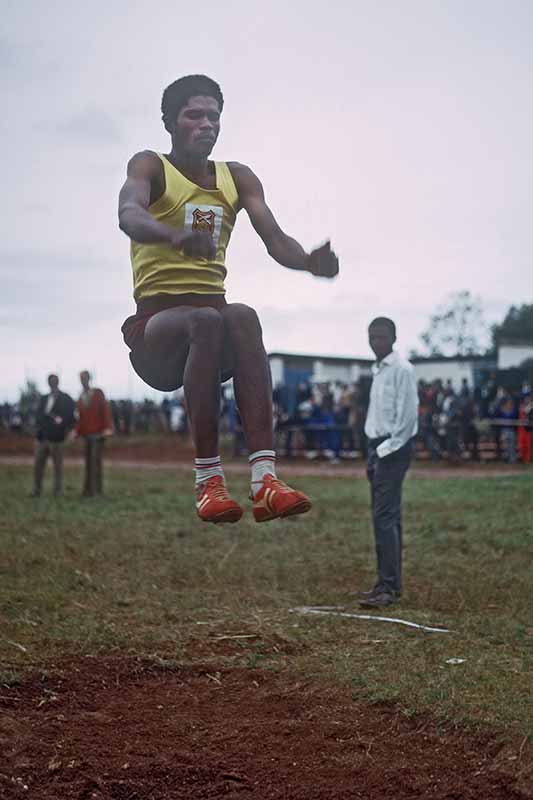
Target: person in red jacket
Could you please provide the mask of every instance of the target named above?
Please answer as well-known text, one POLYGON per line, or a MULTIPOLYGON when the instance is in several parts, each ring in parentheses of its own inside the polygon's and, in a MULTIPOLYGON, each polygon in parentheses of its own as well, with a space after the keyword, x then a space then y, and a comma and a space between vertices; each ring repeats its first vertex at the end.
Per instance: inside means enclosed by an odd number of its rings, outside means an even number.
POLYGON ((533 421, 533 393, 524 396, 519 411, 519 419, 522 423, 518 429, 518 448, 522 462, 527 464, 531 462, 532 451, 533 421))
POLYGON ((103 488, 103 471, 102 467, 104 438, 112 434, 112 419, 110 407, 102 390, 90 386, 91 377, 89 372, 85 370, 80 373, 80 379, 83 389, 77 404, 78 421, 76 427, 76 434, 85 439, 85 471, 83 493, 84 497, 89 497, 102 494, 103 488))

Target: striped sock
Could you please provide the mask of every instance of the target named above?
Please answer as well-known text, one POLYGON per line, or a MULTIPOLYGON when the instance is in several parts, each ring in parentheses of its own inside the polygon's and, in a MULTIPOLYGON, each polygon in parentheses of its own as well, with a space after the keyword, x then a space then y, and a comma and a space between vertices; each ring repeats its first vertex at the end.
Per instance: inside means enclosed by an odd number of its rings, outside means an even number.
POLYGON ((251 489, 254 498, 261 488, 263 479, 265 475, 270 474, 276 477, 276 455, 274 450, 260 450, 249 455, 249 461, 252 470, 251 481, 251 489))
POLYGON ((224 478, 224 474, 221 462, 221 457, 219 455, 209 458, 195 458, 195 486, 197 486, 210 478, 218 475, 224 478))

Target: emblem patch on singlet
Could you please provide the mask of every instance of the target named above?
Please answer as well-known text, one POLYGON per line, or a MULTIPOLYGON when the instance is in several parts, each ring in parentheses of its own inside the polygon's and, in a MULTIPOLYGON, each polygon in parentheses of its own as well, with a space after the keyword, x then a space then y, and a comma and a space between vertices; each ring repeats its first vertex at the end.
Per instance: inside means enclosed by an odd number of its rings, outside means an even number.
POLYGON ((185 228, 197 231, 204 231, 210 234, 213 238, 215 244, 218 244, 220 236, 223 216, 223 208, 219 206, 199 205, 187 203, 185 207, 185 228))
POLYGON ((193 230, 204 230, 212 235, 213 235, 214 231, 215 215, 213 210, 205 211, 198 209, 193 210, 193 221, 192 226, 193 230))

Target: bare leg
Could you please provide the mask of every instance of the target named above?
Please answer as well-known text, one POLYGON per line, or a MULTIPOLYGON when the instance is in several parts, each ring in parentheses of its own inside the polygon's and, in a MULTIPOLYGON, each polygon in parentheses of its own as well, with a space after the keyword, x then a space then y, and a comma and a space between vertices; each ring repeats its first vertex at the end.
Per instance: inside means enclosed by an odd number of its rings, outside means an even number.
POLYGON ((163 375, 176 377, 176 386, 183 382, 192 434, 197 458, 208 458, 218 454, 218 433, 220 390, 220 374, 222 358, 224 330, 221 313, 214 308, 181 306, 159 312, 148 320, 145 332, 145 355, 163 375))
POLYGON ((255 311, 244 304, 234 303, 226 306, 221 312, 224 322, 226 339, 233 359, 233 368, 235 395, 242 421, 247 445, 249 452, 274 449, 271 376, 267 357, 262 340, 262 332, 259 320, 255 311))
MULTIPOLYGON (((232 363, 236 401, 239 409, 249 453, 274 450, 271 376, 267 356, 263 345, 261 328, 256 312, 243 304, 230 304, 221 311, 224 321, 226 350, 232 357, 232 363)), ((256 522, 265 522, 273 519, 304 513, 311 508, 311 502, 305 495, 281 482, 267 466, 274 467, 274 459, 267 457, 271 454, 262 454, 252 466, 252 484, 253 514, 256 522), (268 465, 261 463, 271 461, 268 465)))

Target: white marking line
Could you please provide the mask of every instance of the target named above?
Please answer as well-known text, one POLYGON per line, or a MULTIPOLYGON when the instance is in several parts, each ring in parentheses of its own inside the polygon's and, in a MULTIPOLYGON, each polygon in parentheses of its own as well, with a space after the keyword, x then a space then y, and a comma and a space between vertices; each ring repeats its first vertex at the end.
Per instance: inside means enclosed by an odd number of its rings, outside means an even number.
POLYGON ((27 648, 20 644, 14 641, 5 639, 4 641, 23 652, 26 653, 28 652, 27 648))
POLYGON ((288 609, 290 613, 309 614, 338 616, 338 617, 368 620, 374 620, 395 623, 429 632, 436 632, 443 633, 450 632, 449 629, 433 627, 427 626, 397 618, 393 618, 371 615, 350 613, 343 611, 343 607, 323 606, 305 606, 288 609))

